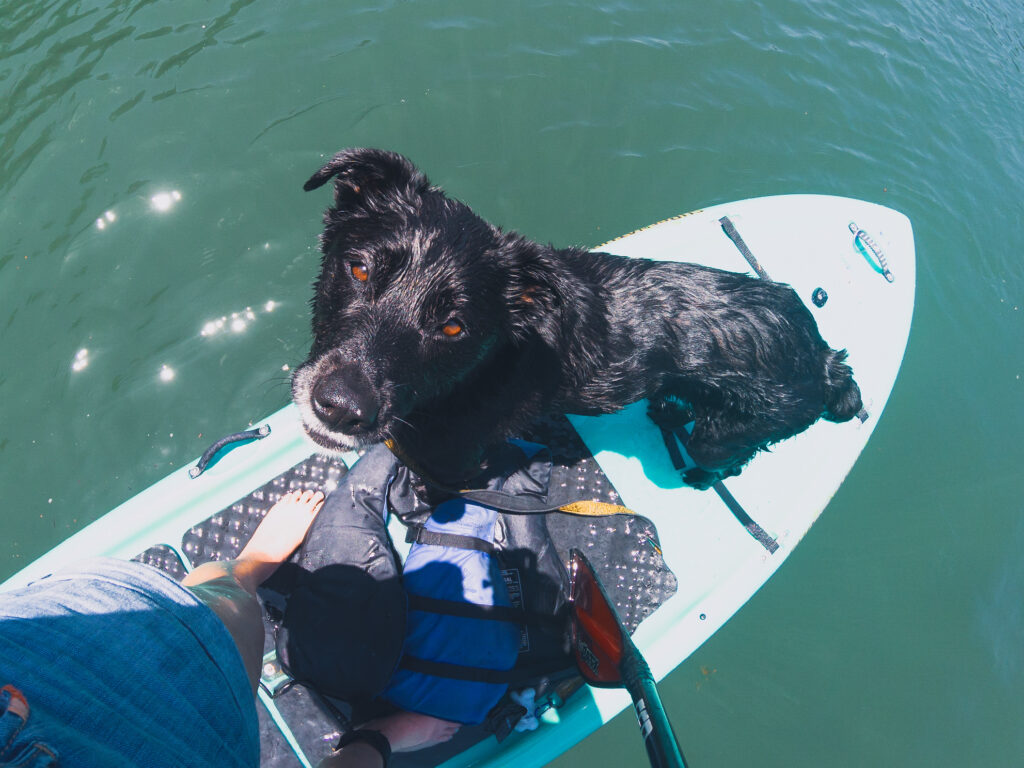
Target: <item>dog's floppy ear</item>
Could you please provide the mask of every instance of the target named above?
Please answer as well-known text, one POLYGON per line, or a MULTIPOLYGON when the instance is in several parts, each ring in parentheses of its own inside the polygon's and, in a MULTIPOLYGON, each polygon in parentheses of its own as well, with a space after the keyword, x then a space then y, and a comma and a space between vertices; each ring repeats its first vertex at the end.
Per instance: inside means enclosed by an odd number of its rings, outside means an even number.
POLYGON ((415 194, 429 187, 429 181, 411 162, 400 154, 372 148, 350 148, 339 152, 304 183, 304 190, 309 191, 320 187, 332 178, 337 177, 335 184, 335 204, 341 209, 386 190, 394 190, 407 195, 415 194))
POLYGON ((516 257, 505 287, 507 305, 510 309, 513 335, 520 340, 539 335, 551 346, 557 346, 558 328, 557 316, 559 300, 559 289, 554 280, 555 271, 548 265, 545 257, 535 245, 513 235, 508 238, 513 244, 513 252, 516 257))

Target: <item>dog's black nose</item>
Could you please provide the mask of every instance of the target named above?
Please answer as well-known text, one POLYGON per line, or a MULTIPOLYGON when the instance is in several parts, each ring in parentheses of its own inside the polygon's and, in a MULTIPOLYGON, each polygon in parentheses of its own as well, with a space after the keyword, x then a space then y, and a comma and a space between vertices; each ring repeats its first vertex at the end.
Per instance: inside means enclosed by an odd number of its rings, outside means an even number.
POLYGON ((371 390, 370 384, 359 371, 351 369, 342 369, 320 379, 312 390, 312 406, 318 418, 331 428, 353 435, 368 431, 376 424, 379 410, 379 405, 371 390))

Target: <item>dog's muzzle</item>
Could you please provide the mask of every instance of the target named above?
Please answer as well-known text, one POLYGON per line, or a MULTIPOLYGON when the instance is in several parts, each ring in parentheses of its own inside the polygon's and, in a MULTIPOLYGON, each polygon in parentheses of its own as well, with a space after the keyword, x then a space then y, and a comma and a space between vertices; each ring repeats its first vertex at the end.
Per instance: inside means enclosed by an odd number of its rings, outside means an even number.
POLYGON ((312 386, 310 404, 314 415, 329 429, 354 437, 360 437, 372 431, 377 425, 380 406, 373 394, 371 384, 357 368, 343 367, 320 377, 312 386))

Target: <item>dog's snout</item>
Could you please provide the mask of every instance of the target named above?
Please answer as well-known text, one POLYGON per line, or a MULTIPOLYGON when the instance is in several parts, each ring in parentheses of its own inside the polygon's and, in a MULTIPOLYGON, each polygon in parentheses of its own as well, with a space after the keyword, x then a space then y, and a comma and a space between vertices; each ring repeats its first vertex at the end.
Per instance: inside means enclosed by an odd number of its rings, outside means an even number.
POLYGON ((357 371, 350 369, 341 369, 322 378, 315 384, 312 393, 312 406, 318 418, 331 428, 352 435, 357 435, 368 431, 375 426, 378 417, 379 405, 371 390, 369 382, 357 371))

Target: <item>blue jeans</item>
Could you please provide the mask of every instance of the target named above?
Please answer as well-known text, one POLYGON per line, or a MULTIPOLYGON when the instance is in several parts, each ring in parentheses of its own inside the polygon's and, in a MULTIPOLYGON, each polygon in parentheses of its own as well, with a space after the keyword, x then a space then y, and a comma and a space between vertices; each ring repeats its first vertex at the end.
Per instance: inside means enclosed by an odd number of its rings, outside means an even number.
POLYGON ((254 697, 239 653, 225 625, 194 594, 158 570, 142 564, 102 558, 47 577, 21 589, 0 594, 0 766, 110 768, 117 766, 223 766, 252 768, 259 765, 258 730, 254 697))

